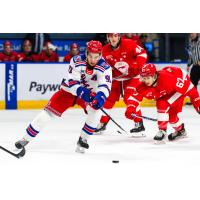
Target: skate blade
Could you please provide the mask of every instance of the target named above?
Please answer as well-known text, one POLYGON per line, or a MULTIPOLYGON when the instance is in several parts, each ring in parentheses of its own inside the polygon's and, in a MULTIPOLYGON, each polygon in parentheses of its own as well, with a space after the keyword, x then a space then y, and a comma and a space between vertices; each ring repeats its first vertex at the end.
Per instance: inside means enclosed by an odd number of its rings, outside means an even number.
POLYGON ((157 145, 161 145, 166 144, 166 141, 164 139, 160 141, 158 140, 154 140, 154 144, 157 145))
POLYGON ((179 136, 177 137, 173 140, 167 140, 171 142, 172 142, 180 140, 185 138, 189 138, 188 137, 187 135, 183 136, 179 136))
POLYGON ((131 133, 130 133, 132 138, 142 138, 146 137, 146 134, 142 133, 138 134, 134 134, 134 135, 131 133))
POLYGON ((100 131, 98 132, 94 132, 93 135, 103 135, 104 133, 104 131, 100 131))
POLYGON ((85 148, 79 146, 78 145, 75 151, 75 152, 83 154, 85 153, 85 148))

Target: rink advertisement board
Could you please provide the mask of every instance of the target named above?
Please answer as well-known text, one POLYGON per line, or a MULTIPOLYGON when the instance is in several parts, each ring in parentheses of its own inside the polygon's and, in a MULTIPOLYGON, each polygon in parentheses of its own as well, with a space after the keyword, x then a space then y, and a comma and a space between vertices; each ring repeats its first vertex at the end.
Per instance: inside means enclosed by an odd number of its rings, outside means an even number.
POLYGON ((5 64, 0 64, 0 109, 4 109, 5 107, 5 64))
POLYGON ((43 107, 54 93, 59 90, 62 79, 64 78, 67 73, 68 64, 46 64, 48 63, 40 64, 27 64, 23 63, 25 64, 18 64, 17 71, 18 76, 17 83, 18 88, 17 93, 18 104, 18 108, 36 108, 43 107))
POLYGON ((10 63, 6 63, 6 76, 5 80, 6 84, 5 88, 6 92, 5 95, 6 105, 6 109, 17 109, 17 77, 17 63, 9 62, 10 63))
MULTIPOLYGON (((7 64, 2 63, 0 69, 0 79, 2 80, 0 86, 0 108, 3 109, 6 107, 6 109, 30 109, 43 108, 54 93, 59 90, 62 79, 66 77, 69 64, 65 63, 5 63, 7 64)), ((183 69, 186 69, 186 63, 156 63, 156 68, 160 69, 166 66, 177 66, 183 69)), ((151 100, 151 101, 144 100, 140 106, 155 106, 155 101, 151 100)), ((115 107, 123 107, 125 106, 124 102, 121 100, 115 104, 115 107)), ((200 88, 198 85, 198 89, 200 92, 200 88)))

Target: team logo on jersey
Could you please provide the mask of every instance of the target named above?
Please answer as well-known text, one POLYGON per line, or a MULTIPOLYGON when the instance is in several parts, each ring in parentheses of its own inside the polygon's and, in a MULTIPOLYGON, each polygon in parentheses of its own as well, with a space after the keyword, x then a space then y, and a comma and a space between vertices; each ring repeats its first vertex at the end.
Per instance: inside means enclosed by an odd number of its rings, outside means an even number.
POLYGON ((91 75, 93 74, 93 70, 91 69, 86 68, 86 74, 91 75))
POLYGON ((112 59, 114 57, 112 55, 108 55, 107 54, 106 59, 112 59))
POLYGON ((76 56, 75 59, 76 63, 77 62, 81 60, 81 57, 80 56, 76 56))

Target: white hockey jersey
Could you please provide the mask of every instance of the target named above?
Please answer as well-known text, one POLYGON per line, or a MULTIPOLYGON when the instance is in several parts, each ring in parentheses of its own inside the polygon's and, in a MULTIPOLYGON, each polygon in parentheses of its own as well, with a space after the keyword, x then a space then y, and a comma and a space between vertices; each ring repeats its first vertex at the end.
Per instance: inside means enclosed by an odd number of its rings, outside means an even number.
POLYGON ((107 97, 109 96, 111 88, 112 78, 112 72, 111 67, 107 64, 103 58, 100 59, 95 67, 91 70, 88 69, 86 61, 86 56, 84 55, 77 55, 79 56, 75 56, 70 60, 70 64, 68 70, 67 77, 64 78, 62 82, 61 88, 66 91, 69 92, 74 95, 77 96, 76 90, 77 92, 78 87, 82 86, 87 88, 91 90, 91 92, 98 93, 96 92, 102 91, 105 95, 107 97))

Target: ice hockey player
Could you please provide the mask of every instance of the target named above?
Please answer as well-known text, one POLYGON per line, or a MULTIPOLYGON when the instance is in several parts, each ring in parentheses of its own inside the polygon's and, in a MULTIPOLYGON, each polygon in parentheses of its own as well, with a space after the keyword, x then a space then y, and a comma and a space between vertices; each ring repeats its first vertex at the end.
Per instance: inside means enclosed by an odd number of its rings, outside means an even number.
POLYGON ((11 42, 9 41, 5 41, 3 44, 3 52, 0 53, 0 62, 17 62, 18 60, 18 53, 13 50, 13 46, 11 42))
POLYGON ((38 54, 34 54, 32 51, 32 45, 30 41, 31 40, 25 40, 23 43, 23 48, 22 46, 23 51, 22 52, 18 54, 18 61, 21 62, 39 62, 39 56, 38 54))
MULTIPOLYGON (((139 46, 133 41, 128 39, 122 39, 120 33, 107 33, 108 44, 103 47, 103 56, 108 64, 112 67, 113 79, 111 92, 104 105, 104 109, 109 113, 114 106, 116 102, 120 100, 120 95, 122 95, 124 101, 127 105, 127 96, 132 93, 134 88, 139 82, 139 72, 140 68, 144 65, 147 59, 147 55, 145 50, 139 46)), ((143 131, 145 130, 142 119, 133 119, 135 123, 135 127, 130 131, 134 137, 138 137, 145 136, 143 131)), ((109 117, 103 115, 96 131, 97 134, 101 134, 104 131, 109 120, 109 117)))
POLYGON ((53 95, 44 109, 41 113, 37 115, 27 128, 24 137, 14 144, 17 148, 21 148, 29 143, 32 139, 36 137, 45 125, 50 121, 57 116, 60 117, 64 111, 76 104, 80 105, 84 110, 88 113, 86 121, 81 131, 79 139, 77 143, 77 147, 76 151, 79 152, 84 153, 85 149, 89 148, 87 141, 90 135, 92 135, 96 128, 99 122, 102 113, 100 109, 103 105, 110 92, 112 79, 112 73, 111 68, 105 61, 101 56, 102 54, 102 44, 98 41, 93 41, 93 40, 87 43, 86 52, 84 55, 79 55, 72 58, 69 66, 67 75, 62 82, 61 89, 53 95))
POLYGON ((43 50, 39 55, 39 57, 40 61, 45 62, 59 62, 59 57, 57 53, 56 52, 56 48, 57 50, 56 46, 55 46, 50 42, 48 42, 44 45, 43 50))
POLYGON ((200 114, 200 97, 197 90, 192 83, 189 77, 185 71, 177 67, 167 66, 159 71, 157 70, 154 64, 145 64, 142 68, 140 74, 142 82, 138 85, 135 91, 129 96, 128 101, 128 106, 126 110, 126 116, 131 119, 133 118, 133 114, 140 115, 139 108, 139 104, 144 97, 148 99, 156 99, 156 104, 158 119, 158 127, 159 131, 154 138, 155 141, 163 141, 166 135, 167 127, 168 123, 172 126, 175 131, 167 136, 170 141, 171 141, 181 137, 185 137, 187 134, 183 122, 178 118, 178 113, 182 112, 183 103, 186 96, 190 97, 191 102, 198 113, 200 114))
POLYGON ((79 47, 77 43, 74 43, 70 45, 70 49, 69 53, 65 56, 63 62, 70 62, 70 59, 74 56, 79 55, 79 47))

